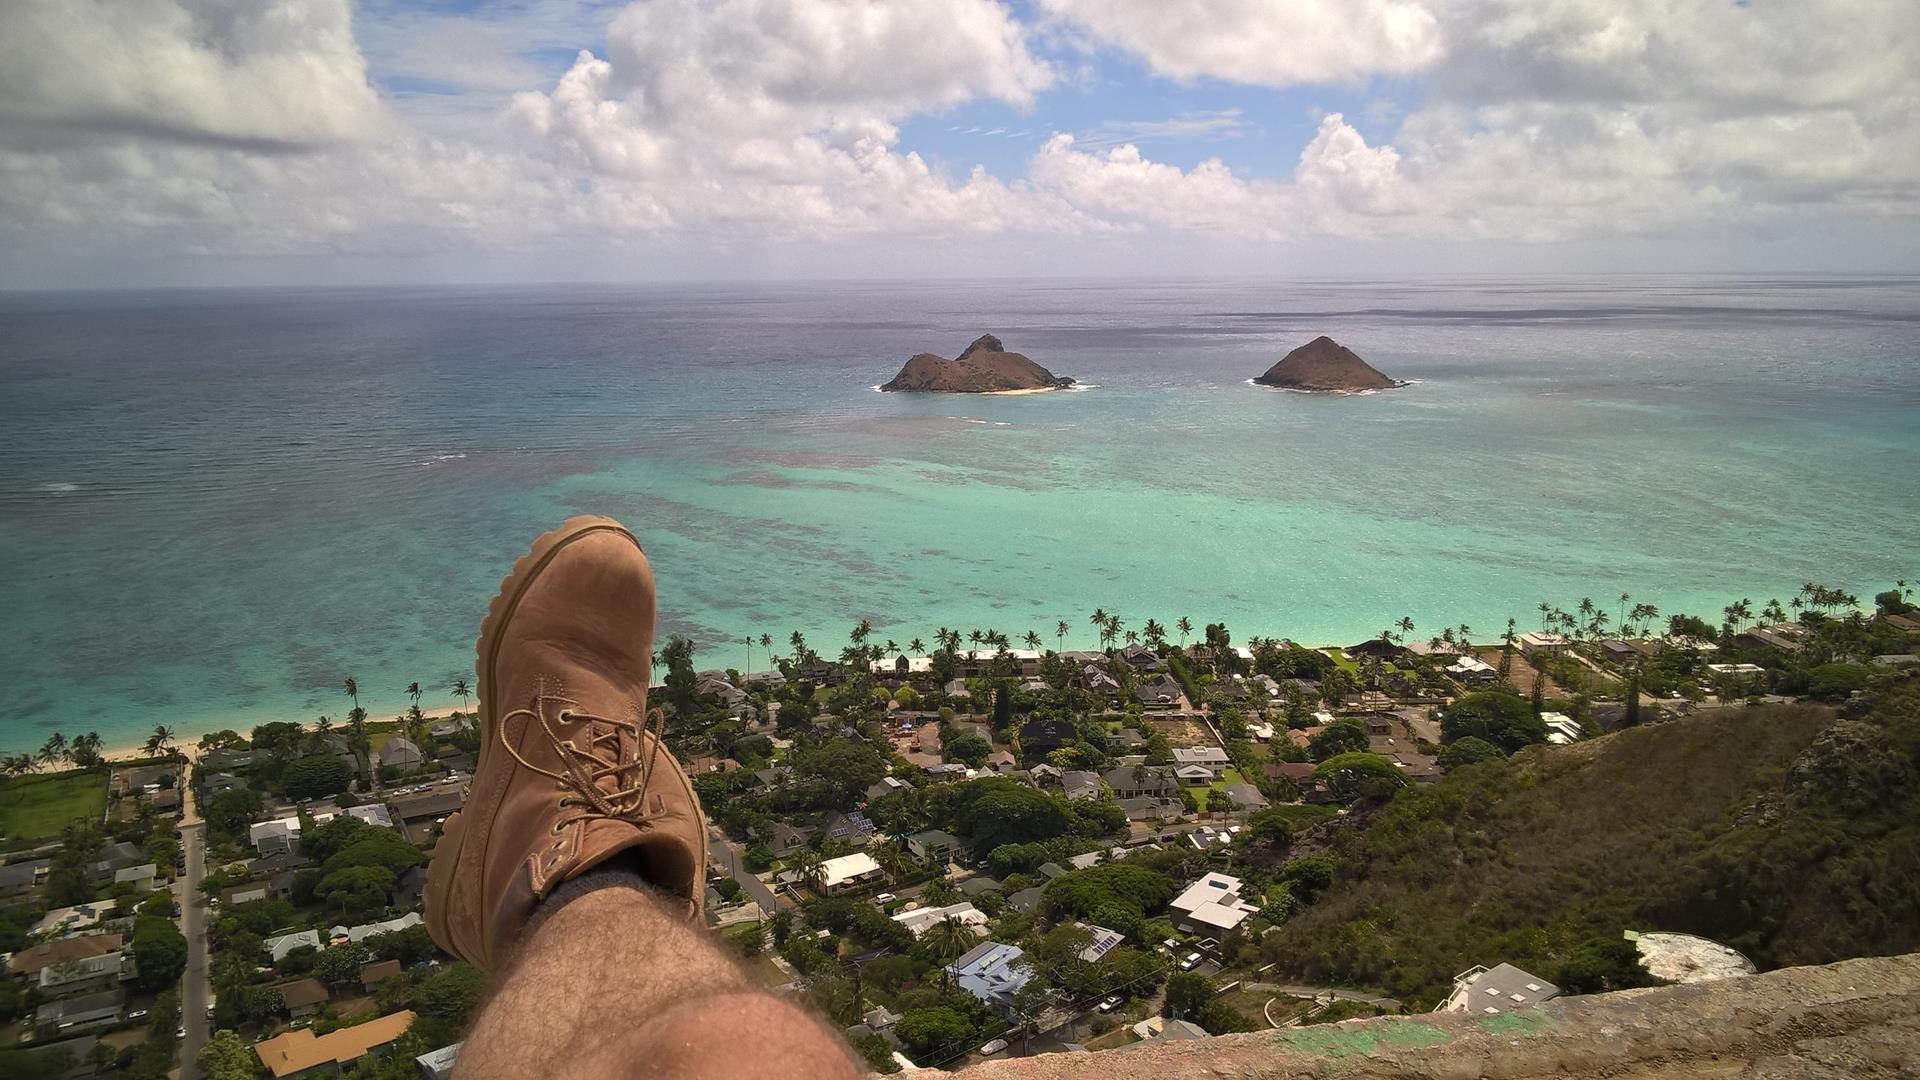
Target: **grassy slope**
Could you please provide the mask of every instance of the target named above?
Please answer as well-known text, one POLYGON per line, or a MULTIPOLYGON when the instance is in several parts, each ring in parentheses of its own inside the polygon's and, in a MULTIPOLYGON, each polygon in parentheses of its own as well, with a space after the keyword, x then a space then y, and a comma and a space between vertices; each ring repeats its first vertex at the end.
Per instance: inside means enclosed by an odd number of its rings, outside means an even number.
POLYGON ((8 843, 57 836, 74 820, 99 821, 107 800, 107 773, 102 770, 14 777, 0 784, 0 834, 8 843))
MULTIPOLYGON (((1512 962, 1553 979, 1598 945, 1618 941, 1622 928, 1683 930, 1724 939, 1768 966, 1919 947, 1920 915, 1898 897, 1915 882, 1915 793, 1909 772, 1865 815, 1808 804, 1764 829, 1741 815, 1759 793, 1782 791, 1787 767, 1835 719, 1831 709, 1796 706, 1736 711, 1632 730, 1571 747, 1536 749, 1507 762, 1468 768, 1429 788, 1405 793, 1362 829, 1347 830, 1336 844, 1341 876, 1326 896, 1288 922, 1267 944, 1279 963, 1304 978, 1344 985, 1378 985, 1410 1001, 1430 1002, 1443 995, 1453 973, 1474 963, 1512 962)), ((1892 768, 1912 752, 1900 747, 1892 768)), ((1917 693, 1900 706, 1913 713, 1917 693)))

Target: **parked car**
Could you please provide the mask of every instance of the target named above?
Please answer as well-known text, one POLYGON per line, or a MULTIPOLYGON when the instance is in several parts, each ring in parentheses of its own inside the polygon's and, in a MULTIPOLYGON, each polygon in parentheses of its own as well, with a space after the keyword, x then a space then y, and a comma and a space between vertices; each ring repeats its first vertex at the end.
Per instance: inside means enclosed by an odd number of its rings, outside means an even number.
POLYGON ((132 1021, 145 1019, 149 1014, 148 1010, 144 1009, 139 1009, 128 1012, 128 1020, 132 1021))
POLYGON ((877 906, 882 906, 895 901, 899 898, 894 894, 889 892, 884 892, 873 896, 873 903, 877 906))
POLYGON ((1120 994, 1113 994, 1101 1000, 1098 1006, 1098 1011, 1102 1013, 1110 1013, 1119 1008, 1124 999, 1120 994))
POLYGON ((1203 957, 1201 953, 1196 951, 1190 953, 1183 959, 1179 965, 1180 970, 1185 971, 1191 971, 1203 962, 1203 957))
POLYGON ((996 1038, 983 1045, 979 1052, 984 1056, 990 1056, 1006 1049, 1009 1044, 1006 1039, 996 1038))
POLYGON ((184 1024, 182 1024, 177 1027, 176 1034, 176 1039, 184 1039, 187 1033, 184 1024))

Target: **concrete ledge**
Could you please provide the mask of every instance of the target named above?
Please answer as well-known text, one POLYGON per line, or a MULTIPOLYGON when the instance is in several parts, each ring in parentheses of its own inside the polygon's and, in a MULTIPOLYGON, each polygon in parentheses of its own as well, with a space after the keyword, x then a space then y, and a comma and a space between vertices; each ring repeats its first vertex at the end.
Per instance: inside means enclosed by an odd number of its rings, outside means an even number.
POLYGON ((1491 1017, 1451 1014, 1380 1018, 1085 1054, 1054 1054, 984 1063, 965 1071, 974 1080, 1098 1077, 1102 1080, 1168 1080, 1185 1077, 1459 1080, 1542 1080, 1549 1077, 1736 1077, 1753 1080, 1805 1077, 1830 1080, 1920 1076, 1920 954, 1781 970, 1743 978, 1556 1000, 1539 1007, 1491 1017))

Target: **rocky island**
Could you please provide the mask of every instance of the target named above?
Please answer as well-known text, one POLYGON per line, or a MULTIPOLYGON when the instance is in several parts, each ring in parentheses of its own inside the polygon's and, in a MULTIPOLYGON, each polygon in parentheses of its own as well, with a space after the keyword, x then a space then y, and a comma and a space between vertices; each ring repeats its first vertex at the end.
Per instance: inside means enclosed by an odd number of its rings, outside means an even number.
POLYGON ((1301 391, 1347 393, 1402 387, 1407 385, 1404 381, 1392 379, 1371 366, 1352 351, 1323 335, 1294 350, 1262 375, 1253 380, 1257 384, 1301 391))
POLYGON ((909 359, 894 379, 880 387, 883 392, 997 393, 1033 393, 1067 388, 1074 384, 1074 379, 1056 376, 1024 355, 1007 351, 997 337, 987 333, 975 340, 955 359, 950 360, 930 353, 918 354, 909 359))

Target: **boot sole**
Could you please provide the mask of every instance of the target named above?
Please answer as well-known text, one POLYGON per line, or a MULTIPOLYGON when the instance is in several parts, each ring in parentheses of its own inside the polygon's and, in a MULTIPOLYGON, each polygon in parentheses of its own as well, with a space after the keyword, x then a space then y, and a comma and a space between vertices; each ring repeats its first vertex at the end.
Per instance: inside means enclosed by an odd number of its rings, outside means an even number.
MULTIPOLYGON (((483 773, 496 727, 493 716, 495 704, 488 677, 497 656, 498 630, 503 628, 528 585, 552 558, 570 542, 603 530, 618 533, 638 542, 630 531, 613 519, 589 515, 574 517, 536 539, 529 552, 514 563, 489 606, 476 642, 479 748, 474 771, 476 780, 483 773)), ((448 925, 453 885, 465 860, 463 812, 456 812, 443 822, 442 833, 429 864, 426 892, 427 924, 430 936, 442 950, 483 966, 484 957, 465 957, 454 945, 448 925)), ((487 851, 479 851, 478 868, 485 870, 487 851)))

